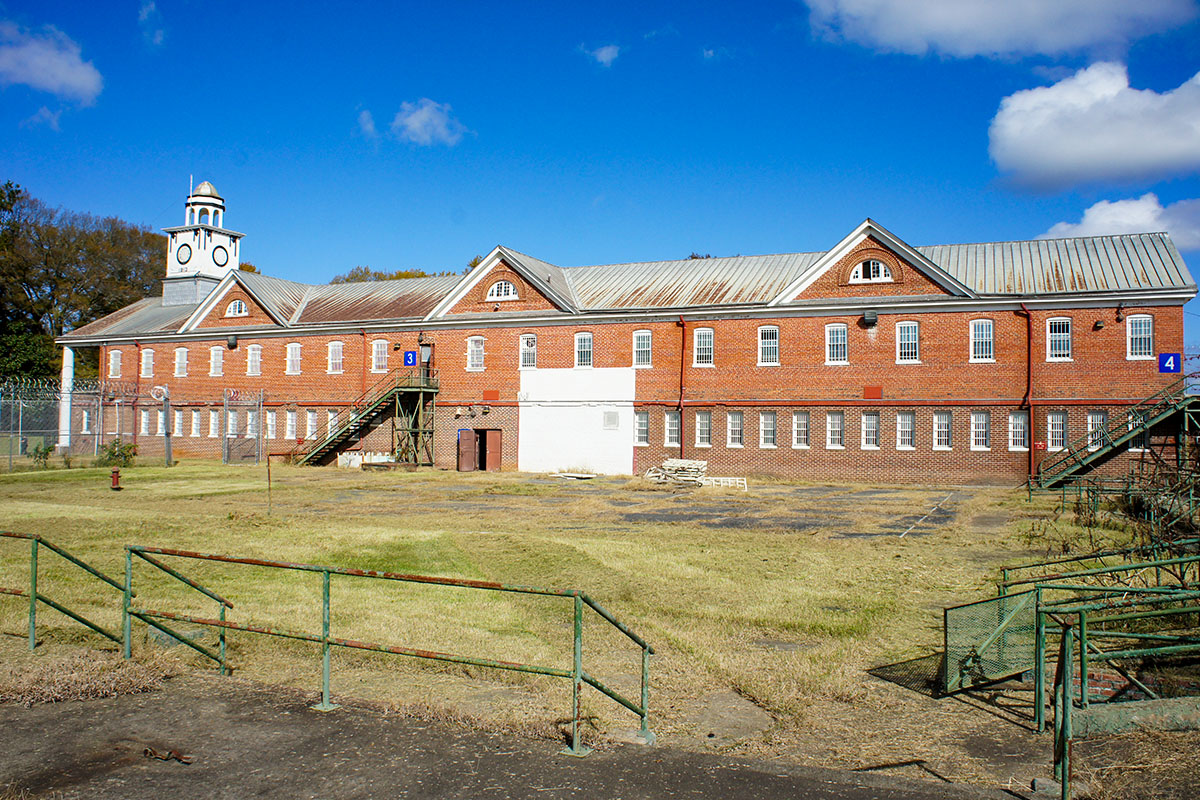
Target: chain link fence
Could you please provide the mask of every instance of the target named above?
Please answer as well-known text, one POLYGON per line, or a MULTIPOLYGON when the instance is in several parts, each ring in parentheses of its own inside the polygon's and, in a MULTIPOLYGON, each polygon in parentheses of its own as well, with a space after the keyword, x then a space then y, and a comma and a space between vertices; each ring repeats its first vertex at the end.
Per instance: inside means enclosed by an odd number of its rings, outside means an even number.
POLYGON ((943 691, 951 692, 998 680, 1032 669, 1035 663, 1036 637, 1036 599, 1034 591, 1026 591, 944 609, 945 658, 944 662, 943 691))

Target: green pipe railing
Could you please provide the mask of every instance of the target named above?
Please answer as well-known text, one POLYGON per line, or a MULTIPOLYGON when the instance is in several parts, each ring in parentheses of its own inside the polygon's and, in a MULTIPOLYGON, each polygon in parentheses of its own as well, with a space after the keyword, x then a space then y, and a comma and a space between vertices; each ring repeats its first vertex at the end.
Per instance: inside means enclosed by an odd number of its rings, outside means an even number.
POLYGON ((127 544, 123 610, 125 658, 132 657, 132 620, 136 618, 167 634, 219 664, 222 673, 227 673, 225 631, 235 630, 321 644, 322 667, 321 702, 313 708, 327 711, 338 707, 331 700, 330 653, 334 646, 570 679, 572 683, 572 707, 570 745, 562 752, 576 756, 586 755, 591 749, 582 744, 580 700, 585 683, 637 715, 640 721, 639 737, 649 745, 656 739, 649 727, 649 656, 655 653, 654 648, 583 591, 407 574, 258 559, 127 544), (571 669, 482 658, 332 636, 330 630, 330 580, 335 575, 512 593, 571 598, 573 606, 573 640, 571 669), (321 634, 229 621, 225 611, 234 607, 230 601, 154 557, 159 556, 318 573, 322 575, 322 629, 321 634), (641 649, 641 690, 640 703, 626 697, 584 670, 582 630, 585 606, 636 644, 641 649), (133 568, 135 556, 217 602, 220 611, 216 619, 133 605, 133 568), (169 627, 164 620, 215 628, 220 631, 220 648, 215 653, 169 627))
POLYGON ((58 555, 71 564, 120 591, 126 588, 120 583, 78 557, 38 535, 6 531, 0 531, 0 537, 30 541, 29 562, 29 591, 0 586, 0 594, 29 598, 27 639, 29 648, 32 652, 36 647, 37 608, 39 602, 63 614, 71 619, 118 644, 122 643, 122 637, 83 615, 40 592, 38 588, 39 576, 39 550, 44 548, 58 555))

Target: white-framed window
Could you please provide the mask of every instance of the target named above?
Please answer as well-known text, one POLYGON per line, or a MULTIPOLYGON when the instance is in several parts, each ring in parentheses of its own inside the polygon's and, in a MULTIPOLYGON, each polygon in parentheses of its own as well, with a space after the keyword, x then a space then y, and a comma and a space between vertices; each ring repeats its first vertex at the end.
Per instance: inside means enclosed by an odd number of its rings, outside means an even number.
POLYGON ((994 337, 994 324, 992 319, 977 319, 970 322, 970 362, 987 363, 995 361, 994 337))
POLYGON ((633 332, 633 367, 638 368, 648 368, 652 367, 652 332, 649 330, 638 330, 633 332))
POLYGON ((343 343, 340 341, 333 341, 328 343, 327 348, 327 374, 339 374, 343 372, 343 343))
POLYGON ((239 413, 236 409, 229 409, 227 412, 226 437, 235 438, 238 436, 240 428, 239 413))
POLYGON ((933 415, 933 450, 952 450, 952 411, 935 411, 933 415))
POLYGON ((1047 361, 1072 361, 1072 349, 1071 318, 1053 318, 1047 320, 1047 361))
POLYGON ((711 411, 697 411, 695 417, 695 445, 698 447, 711 447, 712 417, 711 411))
POLYGON ((277 430, 276 425, 277 423, 276 412, 272 410, 264 412, 265 428, 266 439, 275 439, 277 430))
POLYGON ((149 435, 149 409, 141 409, 139 416, 139 433, 144 436, 149 435))
POLYGON ((1149 315, 1138 314, 1126 317, 1127 360, 1150 360, 1154 359, 1153 336, 1153 318, 1149 315))
POLYGON ((896 418, 896 446, 898 450, 911 450, 915 449, 915 412, 911 411, 898 411, 896 418))
POLYGON ((191 411, 190 437, 196 438, 201 436, 202 416, 202 412, 196 408, 191 411))
POLYGON ((850 283, 866 283, 889 282, 893 280, 890 268, 882 262, 874 259, 870 259, 862 262, 853 269, 849 279, 850 283))
POLYGON ((843 323, 832 323, 825 326, 825 337, 826 365, 839 365, 848 363, 847 325, 843 323))
POLYGON ((880 449, 880 416, 879 412, 863 412, 861 416, 861 449, 880 449))
POLYGON ((496 282, 490 287, 486 296, 486 300, 502 301, 515 300, 519 299, 516 286, 512 282, 505 280, 501 280, 496 282))
POLYGON ((1009 451, 1029 451, 1029 413, 1025 411, 1010 412, 1008 420, 1009 432, 1009 451))
POLYGON ((727 433, 727 446, 732 447, 739 448, 744 446, 744 419, 743 412, 739 411, 727 411, 726 415, 727 433))
POLYGON ((649 446, 649 411, 635 411, 634 422, 634 444, 637 446, 649 446))
POLYGON ((778 326, 763 326, 758 329, 758 366, 778 366, 780 362, 780 334, 778 326))
POLYGON ((175 409, 173 412, 173 418, 172 435, 176 437, 181 437, 185 434, 183 433, 184 425, 184 412, 180 409, 175 409))
POLYGON ((520 336, 519 345, 519 361, 520 369, 537 369, 537 338, 536 334, 525 334, 520 336))
POLYGON ((914 321, 903 321, 896 324, 896 364, 920 363, 919 342, 919 324, 914 321))
POLYGON ((285 439, 293 440, 298 438, 297 431, 297 412, 294 410, 287 410, 285 414, 285 439))
POLYGON ((702 367, 709 367, 714 366, 714 332, 712 328, 695 328, 693 335, 693 366, 702 367))
POLYGON ((574 340, 575 344, 575 353, 574 366, 577 368, 591 368, 593 365, 593 340, 591 332, 580 332, 575 334, 574 340))
POLYGON ((777 448, 777 412, 773 411, 763 411, 759 413, 759 444, 760 448, 769 449, 777 448))
POLYGON ((185 347, 175 348, 174 376, 179 377, 186 377, 188 368, 188 349, 185 347))
POLYGON ((286 349, 285 374, 292 375, 297 375, 301 374, 302 361, 301 360, 301 343, 288 343, 286 349))
POLYGON ((1106 429, 1107 421, 1107 412, 1103 411, 1089 411, 1087 418, 1087 428, 1088 444, 1089 450, 1096 450, 1106 443, 1108 437, 1106 429))
MULTIPOLYGON (((1144 451, 1149 449, 1149 431, 1145 430, 1141 430, 1132 436, 1128 444, 1129 449, 1135 451, 1144 451)), ((1139 411, 1130 411, 1127 423, 1130 431, 1140 428, 1145 418, 1144 413, 1139 411)))
POLYGON ((483 371, 485 368, 485 338, 481 336, 476 336, 467 338, 467 360, 466 371, 483 371))
POLYGON ((680 417, 680 412, 676 410, 669 410, 665 412, 664 419, 665 438, 664 443, 666 447, 679 447, 681 442, 680 417))
POLYGON ((990 412, 986 411, 977 411, 971 413, 971 449, 979 451, 990 450, 990 412))
POLYGON ((223 366, 224 348, 221 346, 210 347, 210 365, 209 376, 223 376, 223 366))
POLYGON ((826 422, 827 424, 826 449, 844 449, 844 412, 838 411, 831 411, 826 413, 826 422))
POLYGON ((388 341, 383 339, 372 340, 372 351, 371 370, 374 374, 388 371, 388 360, 389 350, 388 341))
POLYGON ((1059 451, 1065 448, 1067 439, 1067 411, 1049 411, 1047 415, 1047 450, 1052 451, 1059 451))
POLYGON ((113 378, 117 378, 121 377, 121 368, 122 352, 119 350, 112 350, 109 352, 108 369, 108 377, 113 378))
POLYGON ((258 410, 247 410, 246 417, 246 425, 245 436, 248 438, 254 438, 258 436, 258 410))
POLYGON ((240 317, 245 316, 249 313, 246 305, 241 299, 236 299, 228 304, 225 314, 226 317, 240 317))
POLYGON ((257 376, 261 374, 262 347, 259 345, 250 345, 247 350, 246 374, 249 376, 257 376))
POLYGON ((83 409, 81 417, 81 432, 85 434, 91 433, 91 420, 92 418, 90 409, 83 409))
POLYGON ((327 410, 327 419, 326 428, 327 432, 333 432, 337 428, 339 416, 339 411, 335 409, 336 410, 327 410))
POLYGON ((165 436, 167 428, 165 410, 159 409, 155 411, 156 425, 155 434, 158 436, 165 436))
POLYGON ((314 409, 310 409, 306 411, 306 419, 305 438, 308 439, 315 437, 318 431, 318 412, 314 409))
POLYGON ((219 436, 220 430, 220 412, 214 408, 209 411, 209 425, 208 436, 211 438, 215 438, 219 436))
POLYGON ((140 377, 153 377, 154 371, 154 349, 143 349, 141 353, 141 362, 140 377))
POLYGON ((792 447, 799 449, 807 449, 810 445, 810 413, 807 411, 795 411, 792 415, 792 447))

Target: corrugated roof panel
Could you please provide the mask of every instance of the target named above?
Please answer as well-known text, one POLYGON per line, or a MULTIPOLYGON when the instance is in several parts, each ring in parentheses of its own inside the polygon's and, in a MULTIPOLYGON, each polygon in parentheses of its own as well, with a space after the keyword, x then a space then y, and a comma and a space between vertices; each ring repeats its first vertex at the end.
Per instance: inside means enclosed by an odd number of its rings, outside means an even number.
POLYGON ((273 315, 284 321, 289 320, 302 303, 309 285, 250 272, 238 272, 236 277, 244 283, 251 293, 263 303, 273 315))
POLYGON ((305 302, 296 323, 301 324, 421 318, 428 314, 461 280, 461 276, 441 276, 435 277, 317 286, 309 286, 305 302))
POLYGON ((162 306, 161 296, 141 300, 115 312, 72 331, 67 337, 116 336, 170 332, 178 330, 197 308, 198 304, 162 306))

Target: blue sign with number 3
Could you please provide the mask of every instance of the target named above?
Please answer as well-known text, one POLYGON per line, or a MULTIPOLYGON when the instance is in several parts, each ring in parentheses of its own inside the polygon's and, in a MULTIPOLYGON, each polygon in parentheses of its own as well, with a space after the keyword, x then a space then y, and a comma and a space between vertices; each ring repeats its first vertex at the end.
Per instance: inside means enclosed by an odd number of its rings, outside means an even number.
POLYGON ((1181 372, 1181 354, 1177 353, 1160 353, 1158 359, 1159 373, 1177 373, 1181 372))
POLYGON ((417 351, 404 351, 404 366, 409 367, 417 366, 417 351))

